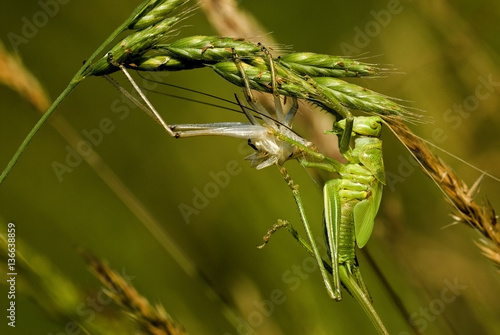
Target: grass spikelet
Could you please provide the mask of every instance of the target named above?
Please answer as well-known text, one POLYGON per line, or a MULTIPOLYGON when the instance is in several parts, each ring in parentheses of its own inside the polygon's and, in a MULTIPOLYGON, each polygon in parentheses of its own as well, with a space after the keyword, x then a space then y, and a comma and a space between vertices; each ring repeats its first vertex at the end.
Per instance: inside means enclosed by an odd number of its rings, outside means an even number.
POLYGON ((111 298, 130 316, 137 326, 141 333, 155 335, 183 335, 187 334, 182 326, 171 318, 160 304, 153 307, 149 303, 146 298, 140 295, 134 287, 120 275, 96 257, 81 249, 81 252, 94 274, 101 282, 104 285, 106 294, 111 298))
POLYGON ((85 77, 93 75, 98 76, 112 73, 118 70, 118 64, 128 64, 133 63, 135 59, 142 57, 146 52, 152 50, 157 45, 170 33, 174 25, 186 17, 190 10, 184 11, 177 15, 171 16, 164 16, 170 13, 179 6, 185 3, 185 1, 167 1, 166 3, 162 2, 151 8, 152 6, 146 7, 139 17, 144 19, 144 21, 139 20, 136 24, 140 24, 141 29, 125 37, 118 43, 114 45, 108 53, 86 69, 82 76, 85 77), (149 15, 157 11, 162 11, 162 15, 149 19, 149 15), (170 4, 166 12, 162 5, 166 6, 170 4), (145 26, 146 22, 152 24, 145 26))
POLYGON ((163 52, 156 52, 154 51, 147 56, 141 57, 126 65, 126 67, 136 70, 145 71, 174 71, 187 70, 206 66, 204 64, 196 63, 195 62, 191 63, 184 62, 172 56, 167 55, 163 52))
POLYGON ((163 48, 178 57, 190 61, 200 61, 214 63, 232 59, 234 52, 240 56, 259 56, 261 53, 261 46, 244 40, 227 37, 205 36, 193 36, 178 40, 169 45, 162 46, 163 48))
POLYGON ((126 37, 112 48, 107 54, 90 67, 88 69, 84 76, 94 75, 97 76, 111 73, 118 70, 117 64, 128 63, 133 62, 133 59, 141 56, 157 44, 182 17, 171 17, 163 20, 159 23, 155 25, 139 31, 126 37))
POLYGON ((326 77, 313 78, 314 82, 318 85, 323 94, 330 100, 337 100, 343 105, 351 109, 359 110, 368 113, 377 114, 383 116, 397 115, 415 121, 419 119, 420 115, 411 113, 401 106, 389 98, 381 94, 358 85, 353 84, 336 78, 326 77))
POLYGON ((262 57, 261 47, 257 44, 243 40, 228 37, 206 36, 192 36, 175 41, 170 44, 160 44, 151 49, 149 53, 136 60, 124 65, 129 68, 141 71, 173 71, 203 67, 220 62, 226 62, 232 60, 234 54, 247 58, 249 62, 255 62, 262 57))
MULTIPOLYGON (((272 92, 271 83, 271 74, 266 66, 255 66, 242 61, 241 66, 247 78, 252 89, 254 89, 260 92, 270 93, 272 92)), ((232 83, 238 86, 244 87, 245 83, 240 71, 234 61, 228 61, 226 62, 220 62, 211 66, 214 71, 222 77, 232 83)), ((304 89, 296 87, 296 90, 290 89, 284 91, 280 85, 279 90, 282 94, 291 95, 295 94, 299 95, 304 89)), ((300 96, 304 98, 305 94, 300 96)), ((281 81, 281 77, 277 79, 281 81)))
POLYGON ((383 70, 373 65, 357 61, 352 59, 333 56, 308 52, 299 52, 286 54, 278 58, 279 63, 288 68, 302 75, 305 75, 313 77, 353 77, 376 76, 380 74, 383 70))
POLYGON ((477 243, 484 255, 500 267, 500 232, 495 212, 489 201, 486 198, 481 206, 476 203, 474 199, 480 180, 471 188, 454 173, 450 167, 446 165, 443 161, 433 154, 426 144, 413 134, 409 128, 400 120, 394 118, 386 121, 398 138, 410 151, 428 175, 440 188, 445 194, 447 200, 452 206, 454 210, 452 215, 456 223, 463 223, 471 227, 481 234, 483 238, 477 243))
MULTIPOLYGON (((420 120, 420 115, 409 112, 400 105, 383 95, 355 84, 348 83, 340 79, 329 77, 314 77, 302 76, 294 71, 288 69, 279 64, 275 64, 278 84, 278 90, 280 94, 308 100, 334 114, 345 118, 345 108, 353 109, 372 114, 384 116, 400 116, 411 121, 416 121, 420 120)), ((263 62, 258 67, 246 63, 241 64, 252 88, 261 92, 272 93, 271 78, 267 63, 263 62)), ((221 62, 212 66, 215 72, 235 85, 244 86, 243 78, 234 62, 221 62)), ((256 64, 256 58, 255 58, 252 64, 256 64)))
POLYGON ((141 13, 138 14, 136 18, 133 22, 129 24, 128 28, 132 30, 141 30, 145 28, 150 27, 165 19, 176 9, 187 2, 189 0, 152 0, 144 9, 141 13))

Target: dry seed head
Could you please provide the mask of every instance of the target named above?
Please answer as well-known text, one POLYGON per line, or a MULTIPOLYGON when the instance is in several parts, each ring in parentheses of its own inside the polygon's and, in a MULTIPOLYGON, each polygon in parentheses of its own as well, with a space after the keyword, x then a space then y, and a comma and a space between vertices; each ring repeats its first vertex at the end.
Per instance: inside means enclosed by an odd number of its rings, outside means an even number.
POLYGON ((481 239, 480 241, 476 241, 476 245, 480 248, 484 255, 494 263, 500 272, 500 246, 495 244, 490 241, 485 239, 481 239))
POLYGON ((152 307, 146 299, 138 293, 136 289, 120 275, 109 267, 96 257, 82 249, 81 253, 96 276, 106 288, 105 292, 119 305, 123 308, 126 313, 133 319, 142 333, 154 335, 185 335, 186 333, 183 327, 169 316, 161 305, 152 307))
POLYGON ((446 195, 446 200, 450 202, 454 210, 453 215, 454 219, 458 222, 463 223, 471 227, 481 234, 485 238, 478 245, 487 257, 500 267, 500 229, 495 212, 488 200, 484 201, 482 206, 478 205, 474 199, 474 194, 462 180, 458 178, 451 168, 431 152, 429 148, 417 137, 413 134, 409 128, 400 120, 393 118, 386 121, 401 142, 408 148, 415 158, 421 165, 423 169, 434 181, 446 195))

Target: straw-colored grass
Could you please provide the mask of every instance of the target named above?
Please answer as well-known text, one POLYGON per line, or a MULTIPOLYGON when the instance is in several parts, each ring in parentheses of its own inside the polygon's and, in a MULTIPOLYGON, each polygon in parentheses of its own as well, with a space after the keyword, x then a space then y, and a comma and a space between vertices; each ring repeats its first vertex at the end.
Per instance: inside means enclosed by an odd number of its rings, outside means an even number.
POLYGON ((120 274, 113 270, 99 259, 86 251, 81 250, 81 252, 94 274, 101 282, 105 288, 105 293, 115 301, 122 309, 125 314, 132 318, 141 334, 160 335, 183 335, 187 334, 182 325, 172 319, 166 312, 162 305, 158 303, 154 306, 151 306, 147 299, 140 295, 134 287, 124 278, 120 274))

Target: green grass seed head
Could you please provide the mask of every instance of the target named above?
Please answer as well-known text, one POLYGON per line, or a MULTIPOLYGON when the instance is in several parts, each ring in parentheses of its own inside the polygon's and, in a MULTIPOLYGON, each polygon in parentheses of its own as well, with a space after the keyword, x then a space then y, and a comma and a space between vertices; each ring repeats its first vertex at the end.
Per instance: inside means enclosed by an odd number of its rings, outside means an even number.
POLYGON ((402 106, 383 95, 376 92, 360 86, 346 82, 337 78, 325 77, 317 77, 312 80, 320 87, 324 95, 331 99, 336 99, 343 105, 349 108, 373 114, 382 115, 395 115, 404 116, 408 114, 402 106))
POLYGON ((199 63, 191 62, 184 62, 170 56, 166 55, 158 54, 160 55, 149 55, 141 57, 128 64, 125 64, 125 67, 139 71, 176 71, 192 69, 200 67, 204 67, 204 65, 199 63))
POLYGON ((261 52, 261 47, 256 44, 240 39, 226 37, 208 36, 193 36, 178 40, 164 47, 167 50, 177 57, 189 60, 202 61, 211 63, 222 62, 230 60, 237 54, 239 56, 257 57, 261 52))
POLYGON ((164 19, 157 24, 136 32, 124 38, 118 43, 104 56, 89 67, 87 71, 86 75, 91 75, 98 76, 112 73, 118 70, 117 64, 127 64, 134 63, 135 60, 142 57, 147 52, 152 49, 170 32, 172 28, 182 17, 177 16, 164 19))
POLYGON ((299 52, 295 53, 285 54, 284 56, 280 57, 278 61, 283 65, 301 75, 305 75, 313 77, 352 77, 375 76, 379 74, 382 70, 373 65, 357 61, 352 59, 308 52, 299 52))
POLYGON ((152 0, 144 9, 142 12, 138 14, 134 21, 129 24, 128 28, 134 30, 141 30, 154 25, 166 18, 176 9, 184 4, 189 0, 152 0))

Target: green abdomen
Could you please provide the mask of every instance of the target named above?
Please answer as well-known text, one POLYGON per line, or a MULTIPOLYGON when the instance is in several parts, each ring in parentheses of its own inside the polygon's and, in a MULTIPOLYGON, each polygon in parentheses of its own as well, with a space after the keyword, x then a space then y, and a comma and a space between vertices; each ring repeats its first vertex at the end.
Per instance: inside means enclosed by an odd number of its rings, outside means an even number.
POLYGON ((339 228, 338 255, 339 264, 344 263, 347 261, 355 259, 355 230, 353 216, 353 209, 355 205, 360 201, 355 199, 348 201, 341 204, 341 220, 339 228))

